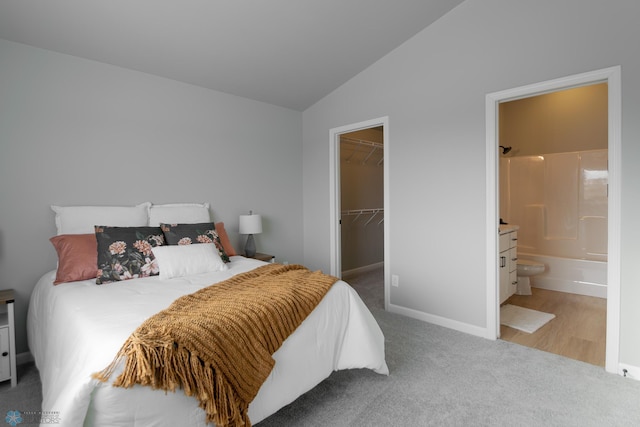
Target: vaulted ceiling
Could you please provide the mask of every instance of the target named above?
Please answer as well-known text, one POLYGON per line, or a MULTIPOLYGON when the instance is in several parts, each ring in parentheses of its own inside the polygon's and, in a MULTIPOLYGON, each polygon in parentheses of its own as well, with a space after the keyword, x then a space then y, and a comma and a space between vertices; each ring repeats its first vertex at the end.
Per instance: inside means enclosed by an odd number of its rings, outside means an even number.
POLYGON ((463 0, 154 0, 0 0, 0 38, 160 76, 288 108, 303 111, 461 3, 463 0))

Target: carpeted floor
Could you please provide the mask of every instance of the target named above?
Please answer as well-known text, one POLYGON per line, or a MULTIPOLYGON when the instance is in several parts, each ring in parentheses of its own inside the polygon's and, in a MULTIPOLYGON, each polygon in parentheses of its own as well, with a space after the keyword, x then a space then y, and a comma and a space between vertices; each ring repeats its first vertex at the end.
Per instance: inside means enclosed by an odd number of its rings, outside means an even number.
MULTIPOLYGON (((491 341, 386 312, 381 307, 380 289, 371 288, 376 276, 372 274, 371 278, 350 280, 369 306, 385 334, 387 362, 390 370, 390 376, 381 376, 367 370, 337 371, 315 388, 262 422, 256 427, 287 426, 564 426, 640 426, 640 382, 608 373, 595 366, 503 341, 491 341)), ((0 415, 4 416, 7 410, 38 410, 41 397, 37 372, 32 366, 21 367, 18 388, 10 389, 7 382, 0 385, 0 415)))
POLYGON ((383 311, 383 271, 379 269, 346 280, 355 288, 372 311, 385 334, 387 362, 390 370, 388 378, 366 370, 335 371, 327 380, 289 405, 257 425, 257 427, 286 426, 549 426, 623 426, 640 425, 640 382, 608 373, 599 367, 504 341, 491 341, 383 311))
POLYGON ((41 390, 41 386, 38 371, 32 362, 17 367, 18 375, 18 385, 14 388, 10 388, 10 381, 0 382, 0 420, 0 424, 4 421, 8 411, 18 410, 22 412, 37 412, 41 410, 42 395, 41 390))

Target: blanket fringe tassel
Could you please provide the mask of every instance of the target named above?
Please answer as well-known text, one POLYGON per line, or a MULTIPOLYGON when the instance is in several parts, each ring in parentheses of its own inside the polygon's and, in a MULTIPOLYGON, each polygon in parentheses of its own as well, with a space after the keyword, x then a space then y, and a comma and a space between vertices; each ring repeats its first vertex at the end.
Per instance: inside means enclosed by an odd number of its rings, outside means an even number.
POLYGON ((198 399, 200 407, 205 411, 207 423, 214 423, 218 426, 251 427, 247 413, 249 405, 238 405, 243 402, 219 373, 210 365, 205 363, 196 355, 183 348, 174 348, 173 341, 157 341, 154 346, 145 345, 133 334, 125 343, 110 365, 103 370, 92 375, 97 380, 107 382, 122 359, 126 358, 124 370, 114 382, 113 386, 128 388, 138 384, 162 390, 175 392, 176 388, 182 388, 187 396, 193 396, 198 399))

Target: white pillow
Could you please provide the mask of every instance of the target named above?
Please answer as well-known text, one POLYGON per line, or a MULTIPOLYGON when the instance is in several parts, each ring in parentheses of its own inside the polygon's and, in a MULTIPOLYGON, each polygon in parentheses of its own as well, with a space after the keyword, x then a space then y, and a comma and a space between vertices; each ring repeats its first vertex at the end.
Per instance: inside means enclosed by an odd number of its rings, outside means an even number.
POLYGON ((167 279, 210 272, 221 271, 228 269, 227 265, 222 261, 214 244, 210 243, 201 243, 203 244, 179 245, 166 245, 154 247, 152 250, 158 265, 160 279, 167 279))
POLYGON ((56 214, 55 221, 58 235, 67 234, 86 234, 95 232, 94 226, 98 225, 113 226, 146 226, 148 222, 148 210, 151 203, 147 202, 138 205, 129 207, 123 206, 71 206, 65 207, 53 205, 51 207, 56 214))
POLYGON ((177 203, 175 204, 151 205, 148 210, 149 226, 158 226, 162 223, 169 224, 191 224, 196 223, 211 222, 208 203, 177 203))

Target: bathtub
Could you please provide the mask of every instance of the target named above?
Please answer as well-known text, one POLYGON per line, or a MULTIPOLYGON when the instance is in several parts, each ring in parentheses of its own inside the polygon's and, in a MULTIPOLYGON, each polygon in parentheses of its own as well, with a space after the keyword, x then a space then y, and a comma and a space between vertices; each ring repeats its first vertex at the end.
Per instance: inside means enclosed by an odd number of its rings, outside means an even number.
POLYGON ((607 262, 557 257, 552 256, 523 253, 518 252, 518 259, 527 259, 537 261, 545 264, 545 273, 531 277, 531 285, 538 288, 603 298, 607 298, 607 262))

